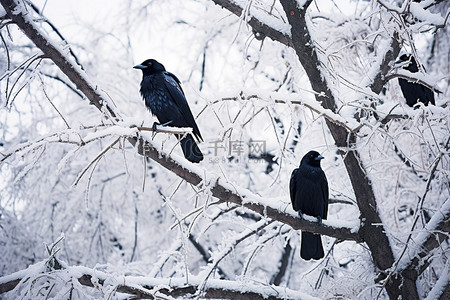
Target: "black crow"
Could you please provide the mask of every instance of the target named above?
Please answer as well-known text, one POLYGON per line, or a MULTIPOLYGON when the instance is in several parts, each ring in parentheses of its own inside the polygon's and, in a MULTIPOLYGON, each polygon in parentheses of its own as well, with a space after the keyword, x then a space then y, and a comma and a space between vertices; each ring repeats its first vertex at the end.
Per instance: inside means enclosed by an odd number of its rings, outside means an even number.
MULTIPOLYGON (((134 68, 143 70, 143 78, 141 84, 140 92, 145 102, 146 107, 156 116, 161 124, 177 127, 191 127, 193 130, 193 134, 198 141, 203 140, 198 127, 195 121, 186 99, 179 80, 174 74, 167 72, 162 64, 153 59, 148 59, 138 65, 134 66, 134 68)), ((183 137, 180 141, 183 153, 187 160, 197 163, 203 160, 203 156, 191 133, 183 137)), ((182 136, 177 135, 178 139, 182 136)))
MULTIPOLYGON (((324 157, 315 151, 309 151, 302 159, 299 168, 295 169, 292 173, 290 181, 290 195, 293 208, 301 218, 303 213, 312 216, 317 217, 319 223, 327 217, 329 192, 327 179, 323 171, 320 166, 320 162, 324 157)), ((316 259, 320 259, 324 257, 324 252, 320 235, 302 231, 301 248, 300 255, 304 260, 316 259)))
MULTIPOLYGON (((435 105, 435 101, 433 91, 419 83, 414 83, 400 77, 398 80, 403 94, 406 100, 407 106, 413 107, 417 102, 421 102, 425 105, 428 105, 428 103, 435 105)), ((397 63, 404 62, 409 62, 406 66, 402 67, 406 70, 410 71, 411 73, 415 73, 419 71, 418 66, 414 57, 407 54, 402 54, 397 62, 397 63)))

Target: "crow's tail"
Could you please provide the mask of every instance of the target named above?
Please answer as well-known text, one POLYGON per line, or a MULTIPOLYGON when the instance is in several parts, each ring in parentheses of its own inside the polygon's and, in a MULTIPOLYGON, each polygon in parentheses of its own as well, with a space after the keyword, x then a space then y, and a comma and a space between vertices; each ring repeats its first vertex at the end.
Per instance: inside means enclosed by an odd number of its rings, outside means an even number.
POLYGON ((301 246, 300 256, 305 260, 316 259, 316 260, 320 259, 324 257, 324 252, 321 240, 321 236, 320 235, 302 231, 301 246))
POLYGON ((191 134, 188 134, 187 136, 182 139, 181 139, 180 143, 181 143, 182 150, 186 159, 194 163, 198 163, 203 160, 203 155, 191 134))

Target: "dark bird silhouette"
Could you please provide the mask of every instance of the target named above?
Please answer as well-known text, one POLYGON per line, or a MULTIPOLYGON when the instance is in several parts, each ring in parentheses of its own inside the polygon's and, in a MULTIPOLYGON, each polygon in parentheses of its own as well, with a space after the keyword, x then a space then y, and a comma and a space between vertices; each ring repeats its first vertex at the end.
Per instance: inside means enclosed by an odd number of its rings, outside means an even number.
MULTIPOLYGON (((176 127, 192 127, 193 133, 198 142, 203 140, 198 127, 195 121, 186 99, 179 80, 174 74, 167 72, 162 64, 153 59, 148 59, 138 65, 134 66, 134 68, 143 70, 143 78, 141 84, 140 92, 145 102, 146 107, 155 115, 161 124, 176 127)), ((196 142, 191 134, 188 134, 180 140, 182 150, 186 159, 194 163, 197 163, 203 160, 203 156, 196 142)), ((154 129, 157 123, 152 125, 154 129)), ((177 135, 177 138, 181 138, 181 135, 177 135)))
MULTIPOLYGON (((425 105, 428 105, 428 103, 435 105, 434 95, 433 91, 419 83, 414 83, 400 77, 398 80, 403 94, 406 100, 408 106, 412 107, 419 102, 421 102, 425 105)), ((397 63, 406 62, 410 62, 402 68, 409 71, 412 73, 415 73, 419 71, 418 66, 414 57, 407 54, 402 54, 397 62, 397 63)))
MULTIPOLYGON (((292 173, 290 181, 290 195, 293 208, 301 218, 303 213, 312 216, 317 217, 319 223, 327 217, 329 192, 327 179, 323 171, 320 166, 320 162, 324 157, 315 151, 309 151, 302 159, 299 168, 295 169, 292 173)), ((324 252, 320 235, 302 231, 301 246, 300 256, 305 260, 316 259, 320 259, 324 257, 324 252)))

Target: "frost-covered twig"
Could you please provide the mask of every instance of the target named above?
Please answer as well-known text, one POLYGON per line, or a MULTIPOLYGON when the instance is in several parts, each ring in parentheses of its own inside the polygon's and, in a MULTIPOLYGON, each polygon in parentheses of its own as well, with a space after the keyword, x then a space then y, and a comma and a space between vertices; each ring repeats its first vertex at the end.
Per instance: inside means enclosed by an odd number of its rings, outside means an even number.
POLYGON ((118 141, 119 143, 120 138, 121 137, 119 137, 108 146, 104 149, 87 165, 77 177, 73 184, 73 186, 75 186, 77 185, 79 181, 91 166, 104 156, 118 141))
POLYGON ((198 276, 203 278, 201 286, 199 288, 199 292, 203 291, 212 273, 218 265, 228 254, 232 252, 235 247, 243 241, 250 237, 259 232, 264 228, 274 222, 263 219, 249 226, 239 234, 227 241, 220 247, 221 249, 217 252, 212 254, 211 258, 211 262, 198 276))
POLYGON ((16 0, 0 0, 8 15, 12 20, 34 43, 37 47, 41 49, 45 56, 50 58, 61 70, 77 87, 89 100, 91 103, 101 111, 105 111, 113 118, 117 118, 117 112, 115 112, 114 107, 107 96, 94 84, 89 81, 86 74, 81 70, 80 66, 66 55, 61 47, 49 39, 46 35, 35 23, 32 17, 25 7, 23 2, 19 2, 16 0))
POLYGON ((29 152, 42 146, 48 143, 61 143, 72 144, 80 146, 84 146, 96 140, 110 136, 125 137, 136 136, 140 132, 166 133, 183 135, 192 132, 192 128, 177 128, 158 125, 153 132, 153 128, 128 126, 122 126, 122 124, 116 125, 107 125, 90 128, 90 127, 79 128, 78 130, 70 128, 55 133, 51 133, 31 141, 19 144, 9 149, 8 151, 0 153, 3 157, 0 158, 0 162, 3 162, 16 153, 23 152, 29 152))
POLYGON ((211 101, 210 104, 215 104, 224 101, 243 101, 258 100, 257 105, 263 105, 265 102, 269 107, 274 103, 293 105, 300 105, 304 106, 334 123, 345 128, 350 132, 356 132, 361 125, 354 120, 348 120, 328 109, 326 109, 317 102, 313 100, 302 99, 300 96, 293 93, 289 94, 276 92, 263 93, 261 96, 261 91, 241 91, 238 96, 222 97, 222 98, 211 101))

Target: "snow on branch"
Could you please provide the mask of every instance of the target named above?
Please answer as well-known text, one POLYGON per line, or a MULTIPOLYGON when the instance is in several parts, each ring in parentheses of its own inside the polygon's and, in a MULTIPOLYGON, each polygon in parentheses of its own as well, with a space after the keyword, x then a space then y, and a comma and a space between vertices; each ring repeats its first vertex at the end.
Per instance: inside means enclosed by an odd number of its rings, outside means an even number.
POLYGON ((210 190, 213 196, 224 202, 231 202, 249 209, 265 217, 270 218, 288 225, 297 230, 303 230, 325 235, 342 240, 347 240, 362 241, 358 233, 359 228, 359 224, 342 222, 335 222, 328 220, 323 220, 322 224, 317 223, 317 219, 313 217, 298 218, 298 217, 290 206, 280 202, 274 202, 273 199, 265 199, 256 195, 247 189, 241 188, 212 173, 181 158, 179 160, 176 155, 170 155, 161 150, 143 133, 140 138, 132 138, 128 139, 137 149, 138 153, 149 157, 159 164, 195 186, 202 185, 210 190))
POLYGON ((68 129, 45 135, 37 139, 16 145, 5 152, 0 153, 0 162, 5 161, 14 154, 19 153, 23 155, 44 146, 49 143, 60 143, 73 144, 81 147, 92 142, 109 136, 126 138, 139 135, 141 132, 164 133, 184 135, 192 132, 192 128, 177 128, 158 125, 154 128, 138 127, 134 125, 128 126, 125 124, 118 123, 118 125, 107 125, 82 128, 78 130, 72 129, 68 129))
MULTIPOLYGON (((409 245, 405 246, 410 250, 401 257, 398 263, 397 274, 407 269, 415 269, 420 263, 420 259, 430 254, 431 251, 439 246, 441 242, 449 238, 450 226, 450 199, 447 199, 433 216, 424 228, 412 239, 410 241, 409 245)), ((426 264, 425 268, 421 265, 421 269, 425 269, 428 264, 426 264)))
POLYGON ((396 77, 405 79, 409 81, 414 83, 418 83, 427 87, 438 93, 443 93, 436 88, 437 84, 439 81, 448 77, 448 75, 444 76, 432 76, 428 74, 418 73, 412 73, 404 69, 400 68, 401 69, 397 69, 395 73, 389 75, 385 77, 386 81, 388 81, 396 77))
POLYGON ((272 39, 288 46, 292 46, 292 42, 290 34, 290 28, 289 24, 284 23, 282 19, 277 18, 267 12, 262 12, 250 7, 246 10, 244 1, 226 0, 213 0, 214 3, 226 9, 237 16, 243 18, 251 27, 257 39, 262 39, 267 36, 272 39))
POLYGON ((199 276, 190 276, 189 279, 183 278, 156 278, 140 276, 112 275, 101 270, 78 266, 69 266, 60 260, 61 269, 53 270, 48 270, 46 266, 47 261, 42 261, 16 273, 0 278, 0 294, 16 289, 17 293, 29 299, 38 293, 54 299, 60 291, 65 292, 85 298, 89 295, 101 293, 107 298, 119 293, 133 295, 138 298, 161 299, 172 299, 178 297, 195 295, 206 298, 239 299, 295 299, 316 300, 319 299, 285 287, 272 286, 242 279, 234 281, 215 279, 211 279, 203 285, 203 278, 199 276))

